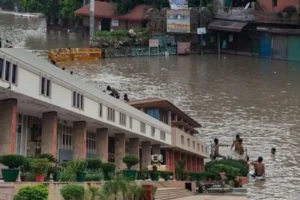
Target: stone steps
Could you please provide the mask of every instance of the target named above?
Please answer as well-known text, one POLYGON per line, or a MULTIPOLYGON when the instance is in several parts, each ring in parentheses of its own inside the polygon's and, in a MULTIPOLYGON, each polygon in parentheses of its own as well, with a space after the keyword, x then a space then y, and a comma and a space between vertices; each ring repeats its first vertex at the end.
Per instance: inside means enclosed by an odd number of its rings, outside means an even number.
POLYGON ((173 188, 167 188, 163 189, 158 189, 155 194, 155 200, 168 200, 180 198, 185 197, 191 196, 195 195, 191 192, 185 189, 173 188))

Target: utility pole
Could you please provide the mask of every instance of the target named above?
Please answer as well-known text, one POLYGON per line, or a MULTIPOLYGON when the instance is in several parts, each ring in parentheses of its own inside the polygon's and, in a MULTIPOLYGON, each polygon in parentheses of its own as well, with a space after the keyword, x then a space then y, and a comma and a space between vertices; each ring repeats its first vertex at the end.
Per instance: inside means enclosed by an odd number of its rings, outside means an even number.
POLYGON ((94 36, 95 28, 94 30, 95 23, 94 25, 94 20, 95 4, 95 0, 90 0, 90 40, 91 42, 94 36))

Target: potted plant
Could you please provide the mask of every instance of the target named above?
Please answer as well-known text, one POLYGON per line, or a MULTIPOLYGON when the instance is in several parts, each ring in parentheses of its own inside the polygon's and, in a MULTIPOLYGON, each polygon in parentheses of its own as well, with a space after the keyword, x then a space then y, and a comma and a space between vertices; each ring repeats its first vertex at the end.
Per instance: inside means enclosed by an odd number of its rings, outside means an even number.
POLYGON ((7 182, 14 182, 17 180, 19 173, 19 167, 23 165, 24 159, 24 157, 20 155, 2 155, 4 156, 0 156, 0 163, 9 168, 7 169, 2 169, 2 176, 4 181, 7 182))
POLYGON ((88 158, 90 159, 86 159, 87 163, 87 169, 90 170, 96 170, 101 169, 102 162, 101 159, 95 158, 88 158))
POLYGON ((21 166, 20 169, 20 176, 21 182, 24 182, 26 177, 26 172, 23 166, 21 166))
POLYGON ((104 176, 104 180, 108 181, 111 180, 112 177, 115 171, 116 166, 115 165, 114 163, 109 163, 109 162, 107 163, 103 163, 101 166, 104 176))
POLYGON ((77 161, 72 161, 71 163, 72 167, 76 174, 76 181, 79 182, 84 182, 86 178, 87 161, 85 160, 75 160, 77 161))
POLYGON ((159 180, 160 172, 156 171, 152 171, 150 175, 152 181, 158 181, 159 180))
POLYGON ((131 170, 131 167, 139 163, 139 159, 136 156, 132 155, 128 155, 123 158, 123 162, 126 164, 127 168, 127 170, 124 170, 124 176, 127 178, 131 180, 135 180, 137 176, 137 170, 131 170))
POLYGON ((170 177, 170 172, 164 171, 161 172, 161 177, 166 181, 170 180, 169 175, 170 177))
POLYGON ((35 177, 36 182, 44 182, 45 178, 46 175, 48 170, 51 166, 51 165, 48 159, 36 159, 35 161, 31 163, 31 166, 33 173, 34 171, 35 177))
POLYGON ((140 170, 138 173, 138 180, 144 180, 148 179, 148 169, 143 169, 145 170, 140 170))

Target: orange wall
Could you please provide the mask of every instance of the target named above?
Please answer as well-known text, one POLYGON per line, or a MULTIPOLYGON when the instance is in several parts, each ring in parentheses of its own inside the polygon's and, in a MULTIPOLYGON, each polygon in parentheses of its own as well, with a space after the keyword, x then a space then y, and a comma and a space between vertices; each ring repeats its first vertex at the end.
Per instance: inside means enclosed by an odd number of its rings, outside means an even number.
MULTIPOLYGON (((274 7, 274 12, 280 12, 285 8, 288 6, 294 6, 299 12, 299 8, 300 0, 277 0, 277 7, 274 7)), ((264 5, 262 6, 268 10, 265 11, 269 12, 273 12, 272 0, 260 0, 258 2, 262 5, 264 5)))

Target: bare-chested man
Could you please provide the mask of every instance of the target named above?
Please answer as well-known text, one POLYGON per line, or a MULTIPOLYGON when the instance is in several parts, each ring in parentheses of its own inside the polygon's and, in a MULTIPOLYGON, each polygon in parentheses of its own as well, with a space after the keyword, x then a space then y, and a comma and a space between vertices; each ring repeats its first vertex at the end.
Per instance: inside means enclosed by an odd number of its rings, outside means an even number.
POLYGON ((219 147, 222 146, 226 146, 228 145, 223 145, 219 144, 219 141, 216 137, 214 140, 215 145, 214 143, 214 157, 221 157, 225 158, 227 156, 222 156, 219 151, 219 147))
POLYGON ((257 159, 259 160, 251 163, 253 166, 254 164, 255 174, 254 174, 251 176, 258 177, 263 177, 265 174, 265 166, 263 162, 262 163, 263 159, 264 158, 260 157, 257 159))
POLYGON ((235 151, 238 151, 240 146, 240 145, 238 141, 240 139, 240 135, 238 134, 236 134, 236 138, 233 142, 233 143, 231 147, 232 150, 233 146, 235 147, 235 151))

